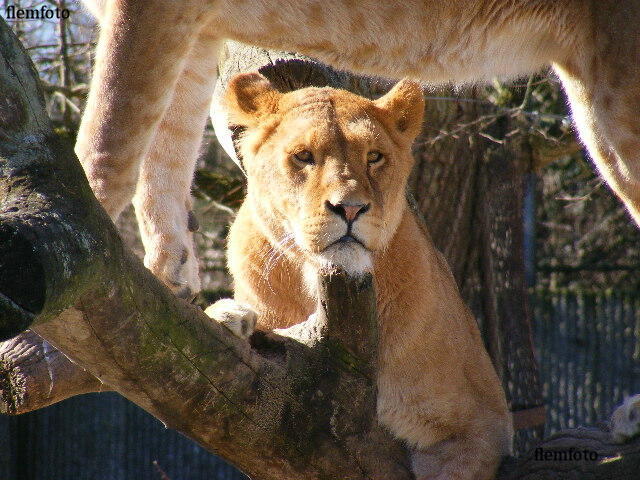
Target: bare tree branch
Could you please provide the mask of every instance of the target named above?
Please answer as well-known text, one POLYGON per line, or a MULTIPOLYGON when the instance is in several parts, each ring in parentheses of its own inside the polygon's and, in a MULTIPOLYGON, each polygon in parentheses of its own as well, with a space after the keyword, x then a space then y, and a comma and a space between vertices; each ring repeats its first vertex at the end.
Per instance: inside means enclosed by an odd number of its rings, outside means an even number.
POLYGON ((640 471, 640 437, 627 444, 618 444, 613 442, 607 425, 597 427, 572 429, 559 432, 547 438, 538 446, 516 461, 512 459, 504 463, 500 473, 495 480, 564 480, 569 479, 592 480, 636 480, 640 471))
POLYGON ((69 360, 67 356, 52 346, 33 331, 27 331, 10 340, 0 343, 0 413, 16 415, 42 408, 76 395, 110 390, 95 377, 69 360))

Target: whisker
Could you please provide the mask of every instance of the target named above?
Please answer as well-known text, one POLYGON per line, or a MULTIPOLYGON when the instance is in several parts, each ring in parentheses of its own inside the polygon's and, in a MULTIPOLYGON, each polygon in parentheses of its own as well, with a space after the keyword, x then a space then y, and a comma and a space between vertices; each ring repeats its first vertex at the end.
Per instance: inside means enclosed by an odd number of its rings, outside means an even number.
POLYGON ((272 245, 266 254, 267 258, 264 268, 261 273, 261 276, 272 293, 276 294, 270 281, 270 274, 280 260, 291 248, 295 243, 295 239, 292 233, 287 233, 276 245, 272 245))

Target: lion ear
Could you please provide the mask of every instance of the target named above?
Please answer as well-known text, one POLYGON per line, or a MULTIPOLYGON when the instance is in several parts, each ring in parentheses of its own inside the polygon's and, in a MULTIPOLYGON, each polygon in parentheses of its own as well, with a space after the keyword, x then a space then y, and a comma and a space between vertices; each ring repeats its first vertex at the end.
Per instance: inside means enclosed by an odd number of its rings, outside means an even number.
POLYGON ((234 76, 229 83, 224 98, 224 105, 227 109, 228 119, 231 124, 250 127, 259 123, 262 117, 277 111, 279 98, 282 94, 276 90, 268 80, 258 73, 245 73, 234 76))
POLYGON ((394 129, 412 140, 417 136, 421 129, 424 112, 424 98, 421 86, 417 83, 407 79, 403 79, 396 84, 389 92, 374 102, 374 103, 382 112, 383 117, 394 129))

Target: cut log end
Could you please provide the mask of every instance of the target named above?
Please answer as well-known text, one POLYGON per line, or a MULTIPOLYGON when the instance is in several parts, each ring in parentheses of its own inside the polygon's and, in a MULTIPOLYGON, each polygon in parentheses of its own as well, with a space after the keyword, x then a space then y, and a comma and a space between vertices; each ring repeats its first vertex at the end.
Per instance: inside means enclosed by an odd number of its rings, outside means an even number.
POLYGON ((58 402, 75 395, 110 390, 96 378, 81 367, 75 364, 33 331, 29 330, 8 341, 0 343, 0 413, 14 415, 26 413, 58 402))

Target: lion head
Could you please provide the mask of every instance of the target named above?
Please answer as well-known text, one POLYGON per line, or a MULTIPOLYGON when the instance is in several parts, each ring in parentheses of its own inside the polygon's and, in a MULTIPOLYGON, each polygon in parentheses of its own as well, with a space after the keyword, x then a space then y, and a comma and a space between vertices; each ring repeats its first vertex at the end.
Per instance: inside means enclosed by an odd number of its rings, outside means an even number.
POLYGON ((248 179, 247 201, 252 203, 255 212, 254 220, 272 244, 287 248, 295 245, 308 265, 319 268, 338 266, 354 276, 371 270, 376 252, 382 251, 390 242, 406 207, 405 192, 407 180, 413 164, 410 146, 421 127, 424 105, 422 91, 419 85, 407 80, 401 81, 388 93, 377 100, 372 101, 345 91, 331 88, 309 88, 281 94, 262 75, 251 73, 237 76, 229 83, 225 101, 230 122, 242 130, 236 145, 248 179))

